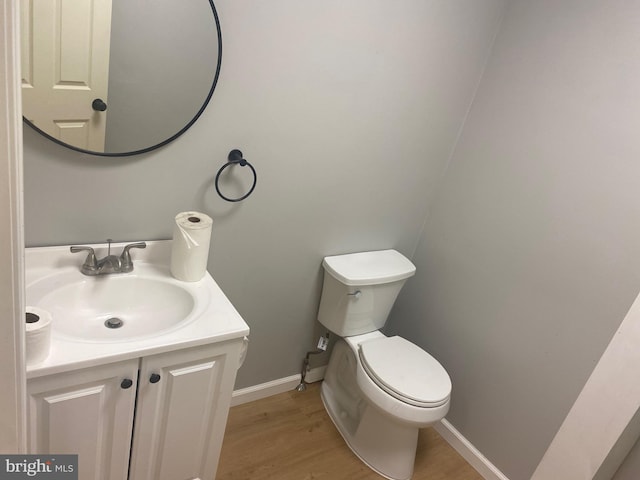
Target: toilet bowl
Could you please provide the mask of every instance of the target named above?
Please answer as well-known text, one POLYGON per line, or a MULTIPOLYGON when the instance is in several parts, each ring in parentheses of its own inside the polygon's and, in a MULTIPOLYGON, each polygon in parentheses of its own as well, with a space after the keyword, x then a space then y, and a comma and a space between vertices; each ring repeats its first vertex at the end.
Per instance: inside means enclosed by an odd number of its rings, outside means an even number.
MULTIPOLYGON (((384 477, 394 480, 404 480, 412 477, 419 430, 441 420, 449 410, 451 383, 445 369, 427 353, 400 337, 385 337, 380 331, 367 334, 340 339, 334 347, 321 389, 321 397, 328 414, 350 448, 365 464, 384 477), (386 365, 390 367, 374 373, 370 366, 366 366, 367 346, 374 346, 375 362, 383 359, 383 354, 376 348, 383 348, 389 341, 399 346, 403 341, 417 349, 425 356, 408 370, 396 369, 393 376, 389 375, 399 358, 388 358, 386 365), (426 376, 434 379, 433 388, 423 382, 426 376), (403 393, 401 389, 411 393, 403 393)), ((393 356, 396 351, 392 348, 388 352, 393 356)))
POLYGON ((440 421, 449 410, 451 387, 450 377, 439 362, 418 346, 399 336, 387 337, 380 331, 405 280, 416 272, 411 262, 394 249, 376 252, 365 252, 324 258, 325 275, 318 320, 331 331, 341 337, 334 346, 321 388, 321 397, 327 412, 351 450, 369 467, 384 477, 394 480, 406 480, 412 477, 419 429, 440 421))

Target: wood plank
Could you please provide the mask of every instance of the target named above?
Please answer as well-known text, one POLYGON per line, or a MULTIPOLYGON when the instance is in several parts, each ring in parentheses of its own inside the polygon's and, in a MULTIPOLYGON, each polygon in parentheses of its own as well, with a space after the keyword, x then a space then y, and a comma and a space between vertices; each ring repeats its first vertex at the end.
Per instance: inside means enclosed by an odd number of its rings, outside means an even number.
MULTIPOLYGON (((351 452, 327 415, 320 398, 320 383, 310 384, 305 392, 288 392, 234 407, 230 411, 218 472, 217 480, 264 480, 268 479, 291 480, 377 480, 383 478, 368 468, 351 452)), ((478 473, 431 427, 420 431, 415 469, 413 480, 482 480, 482 476, 478 473)))

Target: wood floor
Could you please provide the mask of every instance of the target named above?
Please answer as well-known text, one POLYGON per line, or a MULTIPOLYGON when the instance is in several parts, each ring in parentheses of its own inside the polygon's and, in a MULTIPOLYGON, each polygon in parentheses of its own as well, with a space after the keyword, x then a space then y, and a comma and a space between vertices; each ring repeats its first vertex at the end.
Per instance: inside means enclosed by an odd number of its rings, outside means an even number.
MULTIPOLYGON (((218 470, 217 480, 379 480, 383 478, 368 468, 350 451, 325 411, 320 398, 319 383, 309 385, 305 392, 288 392, 253 402, 233 407, 230 412, 218 470)), ((421 430, 413 480, 482 480, 481 476, 445 441, 431 428, 421 430)))

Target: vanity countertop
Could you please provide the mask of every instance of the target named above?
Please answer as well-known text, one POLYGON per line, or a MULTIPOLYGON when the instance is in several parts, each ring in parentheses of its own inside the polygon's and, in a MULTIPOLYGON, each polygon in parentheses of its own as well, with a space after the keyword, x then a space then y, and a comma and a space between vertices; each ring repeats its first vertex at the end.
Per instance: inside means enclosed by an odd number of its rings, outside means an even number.
MULTIPOLYGON (((171 240, 147 242, 147 248, 130 252, 134 262, 134 272, 122 274, 114 274, 108 276, 124 275, 135 277, 140 272, 151 272, 155 275, 161 275, 166 282, 176 285, 190 293, 196 300, 191 313, 178 326, 153 334, 129 339, 104 341, 79 339, 62 334, 55 329, 56 316, 52 314, 51 346, 49 356, 42 362, 27 366, 27 378, 31 378, 109 363, 201 345, 241 339, 250 333, 248 326, 209 273, 199 282, 181 282, 170 275, 171 240)), ((80 272, 80 267, 84 260, 84 254, 71 254, 68 246, 26 248, 25 252, 26 305, 42 308, 34 298, 39 298, 35 292, 44 280, 55 275, 73 275, 76 282, 94 282, 96 277, 85 277, 80 272)), ((105 256, 107 249, 107 244, 90 245, 95 248, 97 256, 105 256)), ((110 246, 116 253, 120 252, 125 243, 117 243, 110 246)), ((100 281, 110 281, 105 275, 100 281)))

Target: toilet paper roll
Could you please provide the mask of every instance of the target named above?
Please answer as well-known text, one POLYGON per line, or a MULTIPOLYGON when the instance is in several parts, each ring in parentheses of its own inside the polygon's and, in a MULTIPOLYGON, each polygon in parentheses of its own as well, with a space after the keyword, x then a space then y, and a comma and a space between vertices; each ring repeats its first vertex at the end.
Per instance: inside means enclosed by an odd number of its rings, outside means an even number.
POLYGON ((213 220, 204 213, 189 211, 179 213, 175 218, 171 256, 171 271, 173 276, 181 281, 194 282, 201 280, 206 272, 209 250, 212 224, 213 220))
POLYGON ((32 306, 26 306, 26 361, 27 365, 43 362, 48 357, 50 350, 51 329, 52 317, 48 311, 32 306))

